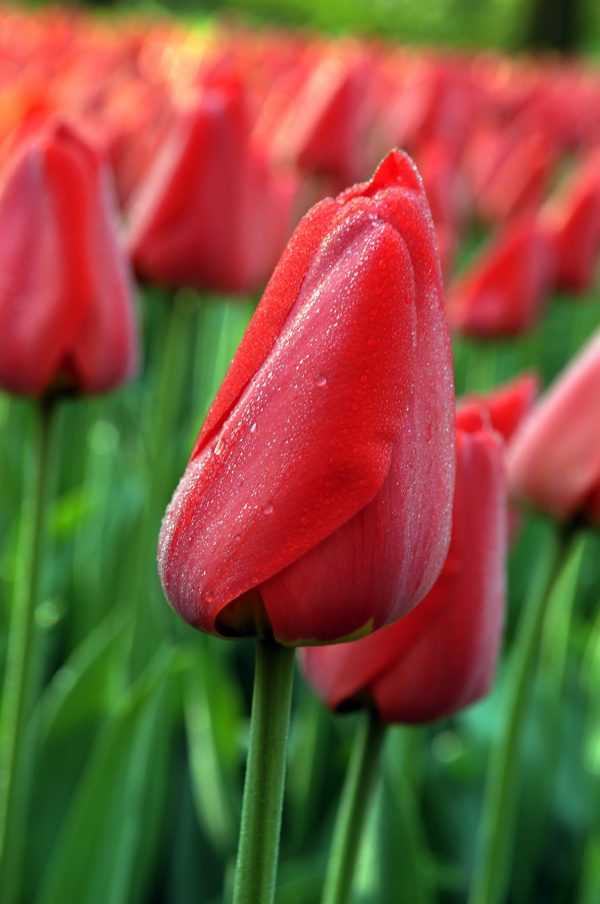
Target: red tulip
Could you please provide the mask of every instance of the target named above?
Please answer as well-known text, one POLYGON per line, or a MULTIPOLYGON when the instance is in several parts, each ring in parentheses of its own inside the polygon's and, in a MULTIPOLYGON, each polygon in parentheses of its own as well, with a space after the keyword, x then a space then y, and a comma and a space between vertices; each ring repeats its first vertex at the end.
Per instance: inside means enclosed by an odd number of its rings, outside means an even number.
POLYGON ((448 547, 453 478, 453 394, 448 337, 444 319, 440 271, 430 213, 418 174, 406 155, 392 151, 369 181, 315 206, 299 224, 282 257, 208 416, 164 521, 159 546, 159 569, 167 598, 189 623, 217 634, 252 634, 271 630, 280 642, 296 644, 335 640, 371 630, 405 613, 426 593, 437 576, 448 547))
POLYGON ((553 276, 554 256, 550 237, 538 219, 528 217, 512 224, 486 248, 468 271, 460 277, 449 293, 449 318, 456 329, 468 335, 487 337, 518 334, 534 326, 540 316, 553 276))
POLYGON ((185 286, 219 291, 252 292, 265 282, 288 237, 293 197, 293 185, 290 179, 271 172, 266 157, 251 141, 251 130, 240 86, 230 79, 205 88, 198 102, 179 111, 143 182, 132 198, 129 213, 131 254, 138 272, 146 279, 172 287, 185 286))
POLYGON ((571 364, 550 390, 543 396, 514 438, 508 451, 508 465, 509 485, 514 496, 560 518, 569 518, 585 512, 595 517, 600 513, 598 506, 600 479, 600 332, 597 332, 580 355, 571 364))
POLYGON ((533 405, 539 390, 539 377, 534 373, 528 372, 484 395, 472 395, 464 397, 460 400, 459 408, 462 424, 469 415, 474 418, 476 424, 481 415, 482 410, 487 414, 491 426, 507 443, 511 439, 518 427, 533 405))
POLYGON ((493 679, 499 648, 503 618, 506 532, 505 480, 500 441, 484 425, 485 419, 457 415, 457 463, 451 546, 442 572, 426 598, 405 618, 362 639, 349 643, 302 650, 301 661, 308 681, 331 709, 361 705, 370 700, 383 720, 394 723, 421 723, 444 717, 486 695, 493 679))
POLYGON ((313 69, 289 106, 287 115, 280 123, 275 142, 277 156, 294 161, 301 167, 312 172, 334 176, 343 186, 364 175, 365 169, 365 137, 372 111, 370 92, 372 77, 372 63, 365 54, 350 50, 326 55, 313 69))
POLYGON ((447 274, 451 270, 462 227, 466 205, 466 199, 455 156, 447 146, 439 142, 430 142, 421 148, 417 160, 431 209, 436 232, 443 272, 447 274))
POLYGON ((555 284, 566 291, 583 292, 590 290, 593 286, 600 254, 600 151, 596 151, 576 175, 563 196, 549 207, 546 213, 549 229, 553 239, 556 258, 555 284))
POLYGON ((555 151, 546 133, 536 133, 525 135, 512 133, 512 139, 504 142, 506 156, 501 160, 477 198, 477 205, 484 220, 492 222, 504 222, 513 217, 538 210, 544 197, 555 156, 555 151))
POLYGON ((132 374, 137 360, 137 340, 126 261, 118 244, 116 215, 105 166, 92 148, 69 126, 58 123, 25 140, 14 151, 1 177, 0 195, 0 386, 10 392, 39 397, 60 385, 80 393, 104 392, 118 386, 132 374))

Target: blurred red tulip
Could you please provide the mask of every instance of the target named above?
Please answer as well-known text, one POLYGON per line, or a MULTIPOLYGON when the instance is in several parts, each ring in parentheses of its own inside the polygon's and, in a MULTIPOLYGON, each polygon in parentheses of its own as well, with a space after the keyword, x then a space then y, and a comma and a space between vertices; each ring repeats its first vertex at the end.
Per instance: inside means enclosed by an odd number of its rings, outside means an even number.
POLYGON ((367 54, 348 51, 327 54, 314 68, 288 106, 287 115, 281 119, 275 142, 275 153, 278 158, 293 161, 302 168, 318 174, 333 176, 344 186, 363 176, 366 164, 365 143, 366 133, 373 110, 370 100, 372 75, 372 63, 367 54))
POLYGON ((448 301, 450 322, 459 331, 468 335, 487 337, 518 334, 532 328, 539 318, 551 284, 554 270, 553 246, 548 233, 537 218, 528 217, 512 224, 487 246, 468 271, 460 277, 450 291, 448 301))
POLYGON ((546 133, 535 132, 531 134, 509 134, 503 139, 505 152, 477 197, 477 208, 482 219, 487 222, 502 223, 514 217, 530 212, 535 213, 539 208, 544 198, 550 176, 551 169, 555 161, 555 151, 552 141, 546 133))
POLYGON ((196 103, 179 111, 143 182, 131 200, 128 217, 131 253, 137 272, 147 280, 172 287, 184 286, 226 292, 253 292, 265 282, 289 234, 293 197, 293 181, 270 170, 265 154, 251 142, 251 130, 240 85, 231 79, 227 80, 207 86, 196 103))
POLYGON ((442 302, 441 278, 430 214, 418 174, 407 157, 395 151, 384 160, 372 179, 318 205, 301 221, 285 251, 206 420, 185 473, 164 520, 159 547, 159 568, 165 592, 172 605, 193 625, 218 634, 253 634, 271 631, 279 641, 296 644, 338 640, 358 632, 365 633, 407 612, 431 587, 445 558, 449 536, 453 479, 453 392, 449 346, 442 302))
POLYGON ((162 90, 156 86, 138 79, 120 81, 113 95, 107 99, 101 113, 95 117, 100 138, 106 148, 106 154, 113 172, 117 196, 121 207, 125 207, 136 190, 142 184, 165 137, 172 119, 173 111, 162 90))
POLYGON ((593 287, 600 255, 600 150, 596 150, 580 168, 562 196, 548 206, 546 213, 548 227, 554 243, 556 262, 555 282, 558 287, 568 292, 587 292, 593 287))
POLYGON ((567 518, 587 513, 597 517, 600 481, 600 332, 597 332, 584 349, 542 398, 515 436, 507 453, 509 486, 513 496, 560 518, 567 518))
MULTIPOLYGON (((504 440, 504 456, 514 434, 523 420, 531 409, 539 392, 539 376, 534 373, 526 373, 484 395, 474 395, 462 397, 458 404, 461 422, 466 425, 470 417, 476 425, 484 412, 491 426, 504 440)), ((522 514, 516 505, 510 505, 508 511, 508 533, 510 541, 515 542, 521 527, 522 514)))
POLYGON ((475 419, 480 418, 482 410, 487 414, 491 427, 502 436, 506 443, 510 440, 520 424, 533 405, 539 390, 539 378, 537 374, 528 372, 486 394, 463 396, 457 404, 461 419, 464 424, 470 412, 475 419))
POLYGON ((118 244, 116 215, 106 168, 96 153, 71 126, 56 124, 25 140, 14 150, 0 182, 0 273, 0 387, 14 393, 41 397, 58 385, 80 393, 104 392, 117 386, 133 374, 137 358, 137 338, 126 259, 118 244))
POLYGON ((416 160, 423 179, 424 186, 430 206, 435 227, 443 273, 447 274, 451 271, 461 232, 466 210, 466 196, 455 156, 449 148, 440 142, 431 142, 421 148, 416 160))
POLYGON ((423 723, 444 717, 485 696, 492 682, 499 650, 503 620, 506 542, 506 494, 501 445, 496 435, 470 415, 464 421, 460 412, 457 416, 457 463, 451 546, 442 572, 428 595, 409 615, 392 625, 354 642, 302 650, 301 660, 308 682, 332 709, 373 704, 382 720, 393 723, 423 723))

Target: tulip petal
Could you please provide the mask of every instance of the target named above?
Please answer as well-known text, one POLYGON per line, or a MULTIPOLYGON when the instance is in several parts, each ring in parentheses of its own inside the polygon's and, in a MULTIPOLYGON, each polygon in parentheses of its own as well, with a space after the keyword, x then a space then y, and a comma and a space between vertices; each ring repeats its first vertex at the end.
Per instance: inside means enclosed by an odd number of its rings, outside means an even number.
POLYGON ((416 350, 415 365, 418 380, 403 429, 396 440, 389 472, 375 499, 331 536, 261 586, 261 590, 275 633, 281 639, 302 638, 304 643, 331 640, 378 627, 407 613, 428 591, 438 575, 446 554, 450 537, 454 461, 452 391, 447 335, 439 323, 443 323, 441 286, 431 221, 418 174, 406 157, 394 153, 385 160, 370 184, 349 190, 342 197, 348 201, 355 197, 376 196, 381 187, 387 190, 378 203, 383 214, 401 227, 415 273, 416 350), (401 177, 402 188, 390 189, 401 177))
POLYGON ((137 365, 136 326, 131 300, 132 290, 124 256, 117 243, 117 216, 106 172, 99 164, 98 160, 92 157, 86 173, 86 219, 84 225, 87 240, 81 254, 86 268, 90 297, 86 313, 70 352, 70 363, 77 375, 77 382, 84 392, 105 392, 119 385, 132 375, 137 365))
POLYGON ((600 377, 600 333, 596 333, 583 352, 533 410, 515 436, 508 450, 507 458, 510 488, 515 497, 525 499, 535 505, 562 518, 574 514, 600 480, 600 444, 599 421, 600 377))
POLYGON ((40 396, 48 387, 65 358, 83 317, 88 297, 78 251, 83 230, 81 198, 85 189, 80 162, 65 143, 42 146, 35 142, 24 150, 6 173, 0 199, 0 221, 4 225, 0 248, 0 383, 9 391, 40 396), (72 246, 72 251, 64 253, 67 240, 72 246), (66 285, 71 287, 71 292, 65 291, 66 285))
POLYGON ((383 719, 390 722, 419 722, 441 717, 460 708, 485 693, 492 679, 499 647, 503 613, 506 536, 506 497, 501 445, 495 435, 482 429, 474 417, 468 416, 468 433, 457 429, 457 473, 451 546, 442 573, 430 593, 408 616, 362 639, 350 643, 302 650, 301 661, 308 681, 332 709, 372 699, 383 719))
POLYGON ((159 569, 168 598, 190 622, 214 631, 223 607, 281 570, 337 529, 370 502, 381 487, 390 466, 393 441, 405 422, 413 391, 415 314, 413 269, 403 240, 399 233, 358 201, 321 244, 302 281, 292 266, 291 277, 302 284, 273 347, 220 428, 218 435, 199 443, 164 521, 159 553, 159 569))

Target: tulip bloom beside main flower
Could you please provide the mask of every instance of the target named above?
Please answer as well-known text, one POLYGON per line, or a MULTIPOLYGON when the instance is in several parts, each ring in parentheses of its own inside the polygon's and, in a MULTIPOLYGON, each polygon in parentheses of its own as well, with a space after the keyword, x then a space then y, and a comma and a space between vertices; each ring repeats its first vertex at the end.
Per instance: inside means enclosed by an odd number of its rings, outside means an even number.
POLYGON ((508 444, 524 418, 532 408, 539 390, 539 376, 533 372, 525 372, 509 382, 499 386, 487 394, 464 396, 460 399, 459 408, 462 424, 467 416, 467 411, 473 411, 476 418, 480 417, 481 409, 488 415, 491 426, 508 444))
POLYGON ((451 323, 459 332, 476 337, 488 338, 522 333, 534 327, 540 318, 553 278, 554 258, 553 247, 548 232, 537 217, 527 217, 511 223, 498 237, 490 242, 469 270, 458 278, 449 296, 449 315, 451 323))
POLYGON ((227 80, 208 85, 193 102, 185 104, 173 114, 170 128, 146 175, 131 199, 128 212, 130 250, 136 270, 144 279, 173 288, 186 286, 204 290, 250 293, 263 286, 289 234, 295 191, 294 179, 269 168, 265 151, 252 142, 251 123, 246 110, 241 84, 227 80))
POLYGON ((587 513, 593 520, 600 521, 600 506, 598 502, 600 490, 600 332, 597 332, 583 351, 538 403, 515 436, 508 451, 508 468, 509 486, 515 498, 522 499, 542 510, 564 519, 587 513))
POLYGON ((3 172, 0 185, 0 387, 15 394, 42 396, 58 386, 81 393, 99 393, 117 387, 132 374, 137 362, 137 338, 126 259, 118 245, 116 212, 105 167, 96 152, 67 124, 53 124, 18 145, 3 172))
POLYGON ((290 644, 331 642, 369 631, 405 614, 432 587, 445 557, 449 540, 454 469, 453 392, 449 343, 444 315, 439 263, 430 213, 419 176, 407 156, 392 151, 369 182, 351 188, 337 198, 324 200, 306 215, 291 238, 210 411, 164 521, 159 544, 159 568, 164 590, 173 607, 194 626, 222 635, 273 634, 278 641, 290 644))
POLYGON ((420 723, 441 718, 477 700, 487 692, 493 678, 500 642, 503 618, 506 535, 506 496, 501 444, 496 435, 484 427, 484 418, 480 416, 478 425, 471 409, 467 415, 457 414, 457 466, 452 535, 449 553, 440 577, 426 598, 406 617, 394 624, 352 643, 302 651, 302 661, 307 680, 331 708, 371 702, 382 720, 394 723, 420 723))

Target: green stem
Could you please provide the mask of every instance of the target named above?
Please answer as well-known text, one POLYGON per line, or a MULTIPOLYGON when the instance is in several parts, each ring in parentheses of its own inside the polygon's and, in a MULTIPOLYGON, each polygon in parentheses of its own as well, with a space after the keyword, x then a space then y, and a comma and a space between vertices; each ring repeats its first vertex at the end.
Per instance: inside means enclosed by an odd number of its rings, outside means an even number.
POLYGON ((569 530, 560 530, 555 533, 538 582, 528 600, 518 628, 511 666, 505 717, 500 736, 492 751, 481 819, 481 847, 468 904, 494 904, 504 899, 509 853, 509 840, 513 833, 519 777, 519 748, 526 711, 536 667, 545 612, 554 585, 569 554, 572 534, 569 530))
POLYGON ((359 851, 360 842, 378 757, 385 732, 385 725, 379 718, 374 710, 370 708, 363 713, 363 720, 357 733, 339 807, 322 898, 322 904, 345 904, 350 900, 354 871, 359 851))
POLYGON ((268 640, 256 640, 256 662, 248 758, 245 779, 239 844, 233 898, 234 904, 270 904, 274 899, 284 787, 288 731, 295 658, 293 648, 287 648, 268 640))
POLYGON ((22 815, 20 811, 27 803, 28 761, 30 756, 25 744, 28 720, 31 711, 36 664, 33 654, 35 618, 43 556, 46 508, 50 467, 50 453, 54 406, 51 401, 39 403, 36 412, 33 471, 29 494, 23 514, 23 526, 19 542, 18 559, 20 570, 17 580, 9 627, 0 737, 0 885, 6 895, 5 902, 16 899, 18 880, 14 859, 18 854, 19 825, 22 815))

